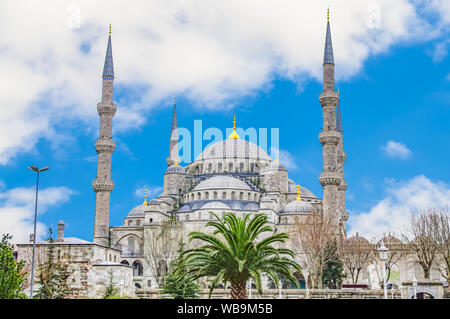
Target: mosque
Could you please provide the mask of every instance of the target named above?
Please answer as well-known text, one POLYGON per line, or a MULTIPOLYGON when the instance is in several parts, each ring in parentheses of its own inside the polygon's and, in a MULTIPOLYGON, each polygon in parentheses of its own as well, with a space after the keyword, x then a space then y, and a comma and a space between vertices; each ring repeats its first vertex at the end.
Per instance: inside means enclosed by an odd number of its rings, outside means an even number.
MULTIPOLYGON (((221 217, 226 211, 238 215, 264 213, 275 230, 282 232, 291 230, 313 212, 318 212, 332 220, 335 235, 346 239, 346 223, 348 216, 345 205, 346 184, 344 173, 346 154, 343 149, 343 132, 339 98, 339 93, 335 91, 334 73, 335 69, 330 23, 328 15, 323 64, 323 92, 318 96, 323 115, 323 128, 319 135, 323 153, 323 171, 318 177, 323 189, 323 198, 319 198, 306 187, 289 178, 288 170, 280 161, 271 158, 263 148, 238 136, 235 117, 233 131, 227 138, 206 147, 193 162, 185 166, 181 165, 178 150, 177 114, 175 101, 169 139, 169 155, 166 159, 168 167, 165 171, 162 194, 148 200, 146 191, 144 202, 130 210, 123 220, 123 225, 111 226, 109 222, 110 206, 110 197, 115 185, 111 178, 111 160, 116 144, 112 138, 112 120, 117 109, 113 101, 114 72, 111 33, 110 29, 102 78, 102 96, 97 108, 100 119, 99 137, 95 143, 98 160, 96 179, 92 183, 96 198, 93 242, 64 237, 64 222, 58 224, 57 244, 61 258, 67 262, 72 273, 71 286, 75 291, 73 296, 99 296, 111 279, 123 294, 131 295, 136 289, 160 287, 159 273, 167 271, 167 261, 173 258, 180 239, 186 239, 190 231, 205 231, 205 224, 213 218, 212 211, 221 217), (165 232, 167 241, 155 240, 165 232)), ((32 243, 17 244, 18 259, 30 261, 32 243)), ((304 288, 307 270, 299 255, 298 260, 304 269, 305 274, 299 274, 298 280, 304 288)), ((44 251, 47 241, 36 243, 38 251, 44 251)), ((368 272, 364 279, 370 281, 368 272)))

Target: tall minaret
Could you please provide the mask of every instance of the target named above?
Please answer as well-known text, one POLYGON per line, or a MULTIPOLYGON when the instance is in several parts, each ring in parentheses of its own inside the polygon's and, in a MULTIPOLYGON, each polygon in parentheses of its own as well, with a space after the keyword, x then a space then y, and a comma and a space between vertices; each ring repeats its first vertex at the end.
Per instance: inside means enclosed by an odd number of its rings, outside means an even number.
POLYGON ((171 166, 175 164, 175 163, 179 163, 180 161, 178 154, 178 141, 179 137, 177 128, 177 124, 176 103, 176 97, 175 95, 174 102, 174 106, 172 122, 170 138, 169 158, 168 156, 166 160, 169 167, 170 166, 171 166))
POLYGON ((323 111, 323 130, 318 136, 323 148, 323 173, 319 175, 320 182, 323 187, 323 210, 324 216, 330 217, 336 227, 335 234, 342 235, 342 224, 340 216, 339 191, 338 189, 342 181, 342 177, 338 169, 339 144, 341 139, 341 133, 336 130, 336 117, 335 108, 339 103, 339 96, 334 89, 334 68, 335 68, 329 18, 329 9, 327 15, 327 22, 326 39, 323 66, 323 92, 319 96, 320 103, 323 111))
POLYGON ((111 179, 111 158, 115 148, 115 143, 112 139, 112 119, 116 111, 116 106, 113 102, 113 89, 114 73, 111 40, 111 24, 109 30, 109 35, 105 61, 102 78, 102 97, 101 102, 97 104, 97 108, 100 119, 100 124, 99 137, 95 143, 95 147, 98 155, 97 168, 97 177, 93 182, 93 188, 96 194, 95 213, 94 238, 94 242, 102 245, 109 246, 109 222, 110 200, 110 194, 114 187, 114 183, 111 179))

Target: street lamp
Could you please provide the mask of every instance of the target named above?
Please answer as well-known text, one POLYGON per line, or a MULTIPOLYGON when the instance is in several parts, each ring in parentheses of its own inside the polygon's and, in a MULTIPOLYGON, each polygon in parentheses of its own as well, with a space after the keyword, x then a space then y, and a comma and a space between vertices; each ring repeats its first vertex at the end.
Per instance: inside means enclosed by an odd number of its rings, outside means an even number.
POLYGON ((34 226, 33 239, 32 261, 31 279, 30 294, 30 300, 33 296, 33 289, 34 277, 35 257, 36 235, 37 213, 38 192, 39 182, 39 173, 47 170, 51 167, 45 167, 40 169, 33 165, 27 168, 37 173, 36 191, 35 206, 34 226))
POLYGON ((279 295, 279 299, 282 299, 282 284, 281 280, 279 280, 278 285, 279 295))
POLYGON ((384 240, 383 242, 382 240, 381 245, 378 249, 380 260, 382 261, 383 265, 383 282, 384 294, 384 298, 387 299, 387 294, 386 275, 386 262, 388 259, 389 254, 389 250, 384 244, 384 240))
POLYGON ((414 274, 414 277, 412 281, 412 284, 414 288, 414 299, 417 299, 417 286, 418 282, 414 274))

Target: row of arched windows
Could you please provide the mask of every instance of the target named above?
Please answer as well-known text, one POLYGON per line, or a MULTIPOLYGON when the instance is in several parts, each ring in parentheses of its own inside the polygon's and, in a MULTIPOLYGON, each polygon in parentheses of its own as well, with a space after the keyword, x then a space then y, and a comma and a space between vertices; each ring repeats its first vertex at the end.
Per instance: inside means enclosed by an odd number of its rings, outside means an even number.
POLYGON ((223 165, 223 163, 210 163, 205 164, 205 168, 203 163, 202 163, 195 167, 194 173, 197 175, 205 173, 212 173, 233 172, 259 172, 259 165, 253 162, 247 165, 243 162, 237 163, 230 162, 223 165))
POLYGON ((215 191, 213 192, 206 191, 202 192, 191 193, 184 196, 184 199, 186 202, 196 200, 225 199, 238 200, 259 201, 261 197, 261 195, 257 193, 247 192, 240 192, 230 191, 232 192, 220 191, 222 192, 215 191))
MULTIPOLYGON (((141 262, 137 260, 135 260, 132 265, 133 269, 133 276, 143 276, 143 266, 141 262)), ((122 259, 121 264, 129 265, 129 263, 127 260, 123 260, 122 259)))

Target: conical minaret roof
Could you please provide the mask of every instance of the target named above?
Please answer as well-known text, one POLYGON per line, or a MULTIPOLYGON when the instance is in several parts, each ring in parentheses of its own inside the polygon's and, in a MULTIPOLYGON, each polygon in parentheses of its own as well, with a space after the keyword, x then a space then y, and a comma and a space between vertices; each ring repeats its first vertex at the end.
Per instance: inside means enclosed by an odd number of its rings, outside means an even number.
POLYGON ((105 79, 112 80, 114 79, 114 75, 113 58, 112 54, 111 35, 111 25, 110 28, 108 41, 106 54, 103 72, 102 78, 105 80, 105 79))
POLYGON ((326 38, 324 54, 324 59, 323 64, 335 64, 334 62, 334 58, 332 42, 330 26, 329 14, 329 10, 328 9, 327 19, 327 23, 326 38))
POLYGON ((174 132, 177 128, 177 120, 176 103, 176 96, 174 99, 174 104, 173 113, 171 129, 171 139, 172 139, 176 137, 177 141, 178 140, 178 136, 174 136, 174 132))

